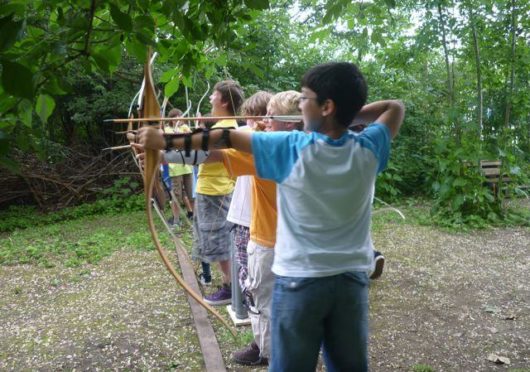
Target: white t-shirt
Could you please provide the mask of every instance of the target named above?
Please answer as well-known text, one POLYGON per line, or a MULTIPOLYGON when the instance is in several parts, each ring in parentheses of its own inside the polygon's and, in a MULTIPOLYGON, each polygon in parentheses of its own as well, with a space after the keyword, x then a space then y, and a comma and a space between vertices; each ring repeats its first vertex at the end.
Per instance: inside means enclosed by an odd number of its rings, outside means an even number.
MULTIPOLYGON (((232 196, 230 207, 227 216, 227 221, 243 226, 250 227, 252 210, 251 207, 251 181, 253 176, 238 176, 232 196)), ((247 126, 238 127, 237 130, 250 131, 251 129, 247 126)))
POLYGON ((227 221, 243 226, 250 227, 251 217, 251 180, 252 176, 239 176, 237 179, 230 206, 227 216, 227 221))
POLYGON ((273 271, 276 275, 298 277, 321 277, 356 271, 370 271, 373 259, 373 246, 370 233, 371 205, 376 175, 386 167, 390 149, 390 131, 384 124, 372 124, 358 136, 349 130, 337 141, 318 133, 291 132, 253 133, 252 146, 257 172, 260 177, 278 182, 278 222, 273 271))

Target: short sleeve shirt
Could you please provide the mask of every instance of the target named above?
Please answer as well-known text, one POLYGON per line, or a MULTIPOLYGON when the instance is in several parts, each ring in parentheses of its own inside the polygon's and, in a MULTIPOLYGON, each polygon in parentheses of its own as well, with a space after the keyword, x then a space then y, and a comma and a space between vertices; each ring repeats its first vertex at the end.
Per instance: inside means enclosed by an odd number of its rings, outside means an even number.
MULTIPOLYGON (((252 176, 243 176, 238 176, 236 182, 227 216, 227 221, 246 227, 250 227, 252 210, 251 205, 252 176)), ((237 127, 237 130, 244 131, 253 131, 250 127, 247 126, 237 127)))
POLYGON ((230 175, 235 176, 248 175, 253 176, 251 180, 252 198, 251 196, 252 212, 250 226, 250 239, 262 246, 273 249, 276 241, 277 213, 276 186, 275 182, 255 177, 256 171, 254 163, 254 157, 250 154, 231 149, 223 151, 223 162, 230 175))
MULTIPOLYGON (((199 167, 198 179, 196 189, 197 193, 208 195, 226 195, 232 193, 235 184, 235 180, 229 176, 224 166, 220 163, 212 163, 208 164, 201 164, 199 167)), ((212 128, 237 128, 237 122, 234 120, 221 120, 215 124, 212 128)))
MULTIPOLYGON (((192 172, 192 166, 172 163, 169 163, 169 173, 170 177, 177 177, 182 175, 191 174, 192 172)), ((191 129, 185 124, 184 124, 179 127, 175 128, 168 127, 166 130, 171 133, 190 133, 191 129)))
POLYGON ((373 247, 370 233, 371 203, 376 175, 386 167, 390 149, 390 133, 388 128, 381 124, 372 124, 359 136, 348 130, 341 138, 335 140, 322 134, 298 132, 254 133, 252 137, 252 149, 258 176, 278 183, 278 222, 273 271, 276 275, 299 277, 319 277, 335 275, 350 271, 369 271, 373 258, 373 247))

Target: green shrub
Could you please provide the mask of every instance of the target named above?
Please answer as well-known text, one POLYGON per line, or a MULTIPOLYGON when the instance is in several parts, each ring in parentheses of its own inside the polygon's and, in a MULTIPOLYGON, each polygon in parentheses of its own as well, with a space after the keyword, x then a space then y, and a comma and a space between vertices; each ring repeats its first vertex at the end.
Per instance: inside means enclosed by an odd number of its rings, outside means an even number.
POLYGON ((434 197, 434 202, 431 213, 437 223, 446 226, 452 226, 469 225, 475 227, 483 227, 493 223, 497 223, 503 219, 503 213, 501 199, 495 197, 492 192, 484 183, 485 179, 480 172, 479 165, 480 159, 484 157, 477 145, 470 143, 457 144, 454 140, 446 138, 435 140, 435 157, 433 158, 431 178, 434 197))
POLYGON ((458 143, 451 139, 443 138, 435 141, 435 155, 432 161, 430 179, 432 186, 434 197, 431 214, 437 224, 448 227, 459 227, 466 226, 480 228, 492 225, 530 225, 528 211, 512 209, 505 207, 505 195, 518 196, 517 185, 525 184, 528 180, 523 170, 517 166, 515 157, 501 152, 495 155, 488 154, 482 151, 479 143, 470 141, 458 143), (499 158, 503 165, 500 173, 510 176, 511 182, 507 184, 501 184, 497 186, 502 191, 494 195, 491 187, 486 184, 486 179, 480 171, 480 160, 499 158))

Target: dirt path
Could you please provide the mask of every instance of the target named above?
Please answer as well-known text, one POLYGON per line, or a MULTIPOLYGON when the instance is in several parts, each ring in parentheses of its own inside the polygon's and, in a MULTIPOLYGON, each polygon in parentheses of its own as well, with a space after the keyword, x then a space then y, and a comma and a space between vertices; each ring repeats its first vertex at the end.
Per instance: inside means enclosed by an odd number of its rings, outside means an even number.
MULTIPOLYGON (((395 222, 377 224, 374 236, 376 246, 386 255, 387 263, 383 277, 373 282, 370 291, 371 315, 370 363, 372 371, 403 371, 420 370, 421 365, 429 365, 436 371, 465 371, 530 370, 530 229, 499 229, 466 233, 449 233, 426 227, 395 222), (485 359, 492 353, 510 359, 510 365, 497 365, 485 359)), ((82 369, 203 370, 202 359, 185 296, 180 293, 162 267, 155 253, 119 251, 97 265, 73 269, 57 268, 47 269, 31 266, 0 267, 0 370, 37 369, 41 370, 82 369)), ((242 344, 243 340, 232 340, 221 330, 219 336, 229 370, 250 371, 229 362, 229 354, 242 344)))
POLYGON ((500 229, 462 234, 451 234, 424 227, 390 224, 376 234, 376 245, 384 251, 388 263, 383 280, 373 282, 371 290, 371 337, 370 356, 373 371, 409 370, 414 365, 423 364, 431 366, 435 371, 487 371, 504 370, 508 367, 530 369, 530 229, 500 229), (498 366, 486 359, 491 353, 510 358, 511 366, 498 366))

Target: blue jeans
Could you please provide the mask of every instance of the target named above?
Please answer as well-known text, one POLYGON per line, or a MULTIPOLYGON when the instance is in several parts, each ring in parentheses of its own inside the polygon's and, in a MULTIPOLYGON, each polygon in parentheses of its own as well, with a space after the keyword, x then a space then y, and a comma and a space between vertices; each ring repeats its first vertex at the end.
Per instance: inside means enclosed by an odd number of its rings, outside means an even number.
POLYGON ((323 346, 324 360, 328 371, 368 371, 367 347, 368 339, 368 278, 365 272, 351 272, 333 276, 318 278, 304 278, 276 276, 272 302, 271 337, 271 358, 269 372, 288 371, 304 372, 315 371, 320 347, 323 346))

